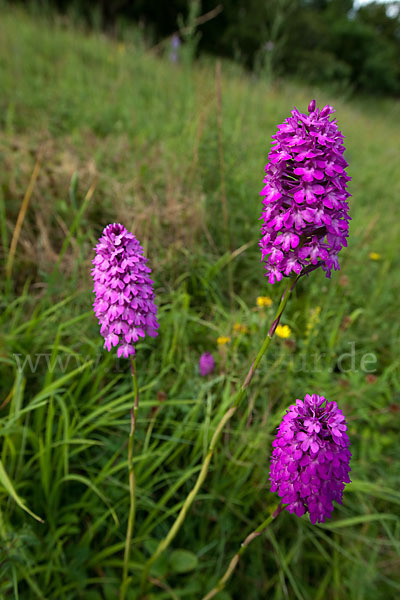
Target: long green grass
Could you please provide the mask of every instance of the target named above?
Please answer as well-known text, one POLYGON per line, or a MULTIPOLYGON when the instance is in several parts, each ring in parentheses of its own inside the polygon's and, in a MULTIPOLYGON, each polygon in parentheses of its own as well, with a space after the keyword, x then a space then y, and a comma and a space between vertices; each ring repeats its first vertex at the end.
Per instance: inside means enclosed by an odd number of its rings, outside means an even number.
POLYGON ((0 18, 0 227, 3 267, 0 327, 0 599, 115 599, 120 585, 128 510, 127 443, 133 397, 128 362, 104 351, 91 303, 90 263, 97 237, 108 222, 121 221, 141 239, 152 266, 159 308, 160 336, 137 346, 141 406, 135 435, 134 460, 138 492, 137 518, 132 544, 128 598, 135 600, 143 565, 171 525, 195 479, 212 434, 264 338, 284 287, 267 285, 257 250, 262 178, 270 137, 294 105, 304 110, 312 96, 320 104, 333 104, 346 139, 352 195, 350 246, 342 251, 341 271, 328 280, 318 271, 300 281, 282 320, 292 329, 289 339, 276 339, 254 378, 245 404, 227 427, 213 459, 211 471, 173 545, 152 568, 148 598, 199 599, 218 581, 242 541, 276 506, 277 496, 269 492, 268 465, 272 437, 287 406, 310 391, 338 402, 348 418, 352 448, 352 483, 346 487, 343 505, 336 507, 332 520, 317 526, 284 512, 248 549, 227 587, 217 598, 332 600, 387 600, 400 595, 400 452, 400 374, 398 304, 400 285, 398 245, 400 234, 398 159, 400 148, 399 103, 333 97, 320 89, 302 89, 285 82, 272 84, 251 77, 230 63, 222 63, 222 146, 231 243, 227 249, 223 223, 215 66, 210 58, 193 65, 176 64, 147 50, 135 31, 123 43, 69 26, 68 21, 35 17, 3 6, 0 18), (38 175, 27 204, 14 255, 9 252, 22 206, 36 163, 38 175), (206 379, 200 377, 196 364, 202 351, 214 352, 218 370, 206 379), (269 294, 273 299, 272 307, 258 308, 256 298, 269 294), (228 268, 232 268, 234 298, 229 295, 228 268), (230 336, 230 343, 218 347, 217 337, 230 336))

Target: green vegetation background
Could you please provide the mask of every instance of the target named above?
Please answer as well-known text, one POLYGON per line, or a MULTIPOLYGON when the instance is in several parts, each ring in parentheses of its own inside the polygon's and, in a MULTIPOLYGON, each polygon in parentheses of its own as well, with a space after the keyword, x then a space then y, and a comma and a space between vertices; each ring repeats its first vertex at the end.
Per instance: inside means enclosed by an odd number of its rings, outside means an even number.
POLYGON ((128 505, 126 445, 132 396, 128 363, 104 351, 92 308, 90 265, 96 240, 106 224, 120 220, 139 237, 151 262, 159 304, 160 336, 139 345, 137 355, 141 396, 135 446, 138 510, 131 557, 132 582, 128 598, 136 599, 136 583, 146 558, 169 528, 195 478, 213 430, 264 337, 283 288, 265 281, 257 247, 260 207, 259 192, 271 136, 294 105, 303 110, 314 96, 319 105, 334 104, 346 141, 351 187, 351 236, 341 258, 342 270, 328 281, 320 271, 301 281, 283 317, 292 332, 287 340, 277 338, 254 379, 245 405, 227 429, 213 460, 211 472, 171 550, 190 550, 190 555, 169 552, 154 566, 151 598, 201 598, 220 577, 243 539, 277 503, 268 486, 268 459, 275 430, 288 404, 311 391, 338 402, 347 416, 352 444, 352 481, 329 523, 315 526, 284 512, 245 555, 221 599, 388 599, 400 596, 399 391, 399 196, 398 159, 400 147, 399 102, 346 101, 317 88, 305 88, 289 83, 274 85, 246 74, 231 62, 222 63, 222 126, 219 130, 214 60, 204 59, 193 65, 184 48, 178 65, 146 51, 139 35, 132 31, 130 40, 117 44, 103 36, 71 28, 65 18, 52 22, 9 9, 0 14, 0 228, 3 266, 0 329, 0 598, 115 599, 120 581, 128 505), (37 175, 14 255, 10 257, 10 244, 35 165, 37 175), (215 374, 205 379, 198 375, 197 362, 201 351, 213 351, 218 363, 215 374), (228 208, 232 252, 227 248, 222 213, 223 178, 228 208), (256 297, 270 295, 273 307, 257 308, 256 297), (218 349, 216 341, 219 335, 231 336, 231 342, 218 349), (228 269, 233 269, 234 297, 229 296, 228 269), (21 508, 21 502, 45 521, 41 524, 21 508), (235 322, 246 326, 247 332, 234 332, 235 322), (220 132, 224 169, 221 173, 220 132), (371 352, 378 360, 366 363, 371 352))
POLYGON ((309 84, 327 85, 342 93, 362 92, 376 96, 400 94, 400 5, 398 0, 361 3, 354 0, 200 0, 109 0, 90 0, 8 0, 13 3, 26 5, 31 11, 41 13, 56 10, 78 22, 84 21, 92 27, 121 38, 134 23, 140 28, 149 45, 159 44, 175 31, 185 42, 189 35, 194 41, 199 54, 207 53, 232 59, 257 73, 261 72, 278 77, 290 77, 309 84))

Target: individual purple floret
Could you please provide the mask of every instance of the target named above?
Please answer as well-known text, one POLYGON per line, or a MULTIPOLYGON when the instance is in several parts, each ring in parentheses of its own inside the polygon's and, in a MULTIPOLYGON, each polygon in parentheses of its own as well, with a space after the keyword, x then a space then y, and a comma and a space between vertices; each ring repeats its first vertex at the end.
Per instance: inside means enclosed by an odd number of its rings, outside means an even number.
POLYGON ((207 352, 201 355, 199 361, 199 369, 200 375, 204 376, 208 375, 212 373, 215 367, 215 361, 211 353, 207 352))
POLYGON ((296 404, 290 406, 279 427, 277 435, 273 443, 270 472, 271 490, 278 493, 289 512, 300 516, 309 511, 311 523, 322 522, 331 517, 333 509, 332 500, 342 503, 344 484, 350 482, 348 474, 350 470, 349 462, 351 457, 349 449, 350 442, 346 432, 347 428, 344 415, 335 402, 327 402, 323 396, 306 394, 304 401, 296 400, 296 404))
POLYGON ((121 224, 115 223, 107 226, 104 230, 95 249, 96 255, 93 261, 94 267, 91 272, 94 280, 94 292, 96 297, 93 306, 101 327, 100 331, 105 340, 104 346, 109 352, 113 346, 118 346, 117 357, 123 356, 126 358, 135 354, 134 343, 146 335, 154 337, 158 335, 157 308, 154 302, 153 282, 149 277, 151 270, 146 264, 147 260, 144 256, 142 247, 134 235, 126 230, 121 224))
POLYGON ((328 105, 319 111, 313 99, 308 108, 309 115, 302 114, 295 107, 291 116, 278 126, 278 132, 274 135, 268 163, 265 168, 264 188, 260 194, 263 198, 263 205, 260 249, 270 284, 278 282, 285 276, 303 273, 321 265, 329 278, 332 268, 339 269, 338 254, 342 247, 347 245, 349 223, 347 182, 351 179, 344 171, 348 164, 344 158, 343 134, 339 131, 336 120, 328 118, 335 110, 328 105))

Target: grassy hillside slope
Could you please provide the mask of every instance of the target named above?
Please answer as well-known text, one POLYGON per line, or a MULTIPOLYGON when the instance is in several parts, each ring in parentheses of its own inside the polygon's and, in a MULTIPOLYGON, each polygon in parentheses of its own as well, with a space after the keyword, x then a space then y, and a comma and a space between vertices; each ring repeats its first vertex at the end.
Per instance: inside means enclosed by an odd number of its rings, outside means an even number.
POLYGON ((346 141, 352 196, 349 247, 342 252, 341 269, 329 282, 319 270, 300 282, 282 320, 292 329, 289 339, 277 338, 254 379, 245 405, 226 429, 208 477, 172 547, 193 552, 184 574, 171 551, 153 566, 150 598, 201 598, 220 577, 244 538, 275 507, 277 496, 269 492, 267 461, 276 427, 289 404, 311 391, 338 402, 347 416, 352 444, 352 480, 330 522, 315 526, 285 512, 248 550, 221 598, 272 599, 383 600, 399 597, 400 373, 398 303, 400 284, 398 244, 400 235, 398 156, 400 151, 399 103, 336 99, 320 89, 300 89, 288 83, 272 85, 249 76, 230 63, 222 63, 222 126, 220 130, 214 61, 175 64, 146 50, 136 33, 122 43, 72 28, 66 21, 47 21, 2 6, 0 25, 0 225, 2 267, 0 333, 0 598, 115 599, 120 583, 128 508, 127 441, 132 395, 128 364, 104 351, 92 307, 90 268, 95 242, 106 224, 119 220, 140 238, 153 270, 160 316, 160 337, 139 344, 137 358, 141 399, 135 442, 138 506, 131 558, 132 581, 127 598, 137 599, 137 583, 145 561, 169 528, 197 474, 210 437, 264 337, 283 289, 265 281, 257 246, 261 205, 259 197, 270 137, 294 105, 304 111, 311 98, 334 105, 346 141), (199 377, 197 361, 203 351, 214 352, 218 369, 209 379, 199 377), (46 522, 38 523, 17 504, 18 498, 46 522), (228 202, 229 236, 224 229, 222 197, 228 202), (273 306, 259 308, 256 297, 269 295, 273 306), (19 233, 15 252, 9 248, 16 228, 19 233), (216 343, 221 334, 232 339, 222 347, 216 343), (229 268, 233 278, 233 295, 229 290, 229 268))

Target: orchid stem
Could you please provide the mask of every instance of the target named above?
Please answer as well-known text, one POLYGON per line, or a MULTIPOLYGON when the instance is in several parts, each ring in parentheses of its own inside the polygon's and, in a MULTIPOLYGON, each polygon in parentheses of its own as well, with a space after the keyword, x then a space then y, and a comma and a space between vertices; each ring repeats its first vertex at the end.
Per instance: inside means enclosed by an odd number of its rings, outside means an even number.
POLYGON ((299 278, 300 277, 291 277, 289 282, 283 294, 274 319, 266 337, 254 361, 251 366, 244 382, 240 388, 233 402, 233 406, 238 406, 242 400, 245 392, 250 383, 257 368, 273 337, 289 298, 299 278))
POLYGON ((232 575, 238 564, 241 556, 246 550, 249 545, 253 540, 261 535, 275 518, 279 515, 283 508, 283 504, 281 502, 276 509, 252 532, 248 535, 242 543, 237 553, 233 556, 225 573, 214 588, 205 596, 201 600, 210 600, 219 592, 224 589, 225 585, 232 575))
POLYGON ((236 394, 230 406, 222 417, 217 426, 210 442, 207 454, 201 466, 201 468, 194 486, 186 498, 174 523, 165 538, 160 541, 155 551, 145 564, 142 572, 140 590, 140 594, 144 593, 146 587, 148 575, 151 567, 158 558, 168 547, 178 532, 185 518, 187 513, 207 475, 210 463, 216 446, 218 442, 224 427, 235 413, 244 396, 246 391, 261 360, 271 341, 290 296, 300 276, 292 276, 283 294, 274 319, 266 337, 243 383, 236 394))
POLYGON ((131 369, 134 392, 134 403, 131 409, 131 424, 128 442, 128 463, 129 483, 130 505, 127 528, 125 546, 123 568, 123 575, 120 593, 120 600, 124 600, 129 580, 128 575, 130 551, 132 535, 134 526, 136 506, 135 497, 135 479, 133 461, 133 445, 135 428, 139 406, 139 391, 135 364, 135 360, 131 356, 131 369))

